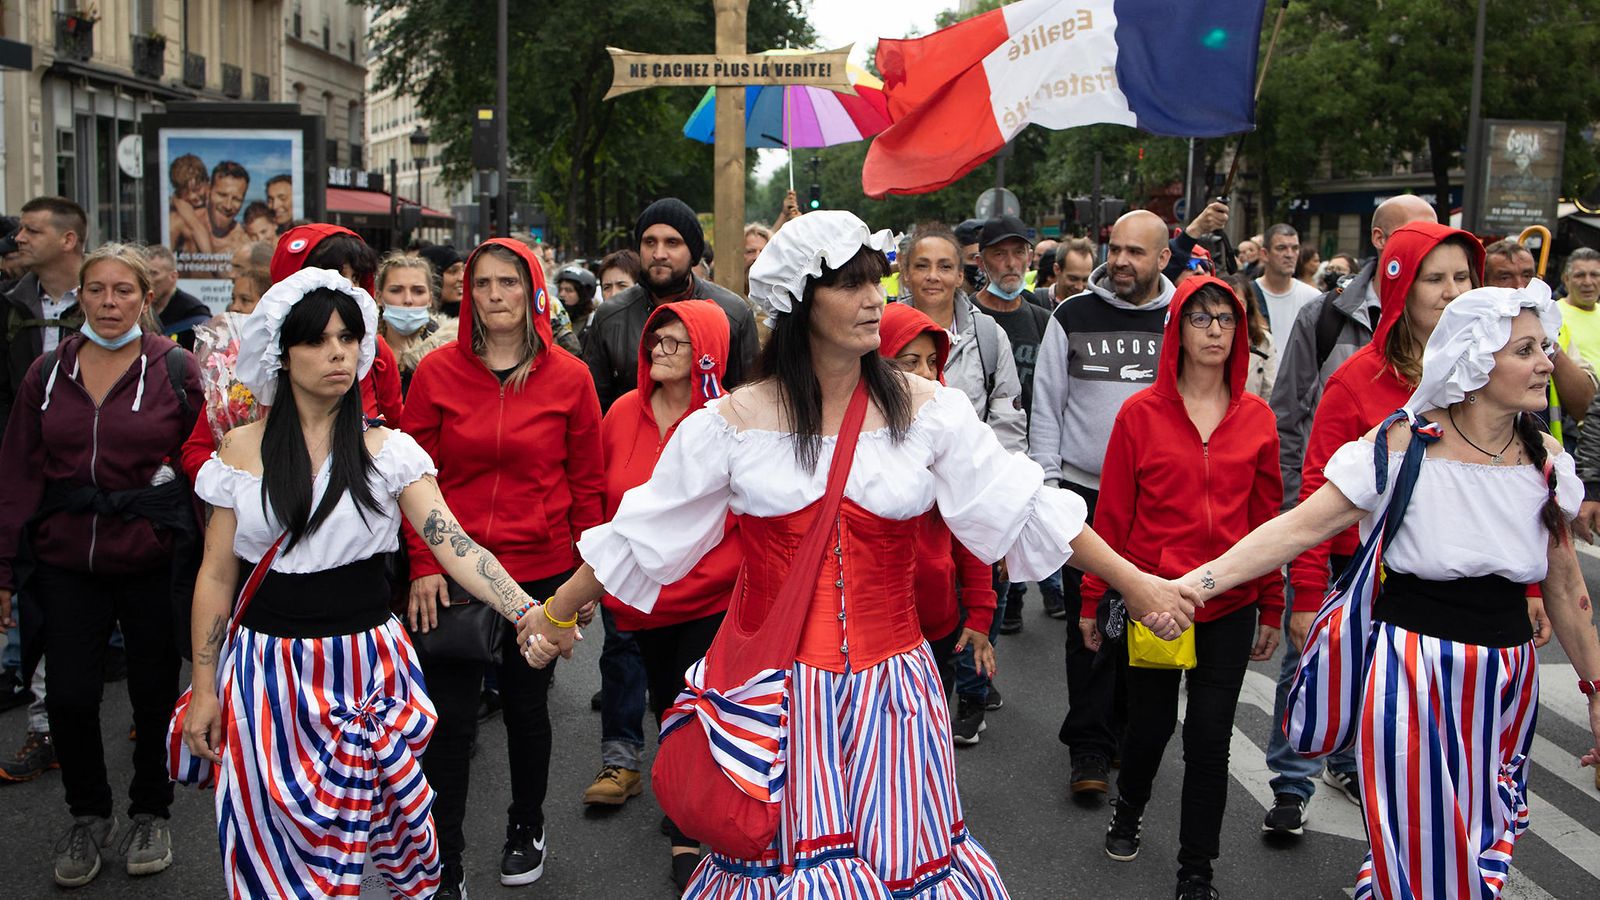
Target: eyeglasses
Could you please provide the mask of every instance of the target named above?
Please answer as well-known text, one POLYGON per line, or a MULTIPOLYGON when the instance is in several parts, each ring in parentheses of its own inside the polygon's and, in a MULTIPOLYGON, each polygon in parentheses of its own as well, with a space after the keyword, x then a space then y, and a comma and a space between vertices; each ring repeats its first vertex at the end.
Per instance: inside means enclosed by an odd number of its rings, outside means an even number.
POLYGON ((1192 327, 1202 330, 1208 329, 1214 320, 1224 330, 1232 330, 1237 326, 1238 318, 1236 314, 1229 312, 1215 314, 1201 311, 1183 314, 1185 321, 1192 327))
POLYGON ((681 346, 687 345, 688 341, 682 341, 656 332, 652 332, 645 335, 643 341, 646 352, 651 354, 659 346, 664 354, 670 356, 675 354, 681 346))

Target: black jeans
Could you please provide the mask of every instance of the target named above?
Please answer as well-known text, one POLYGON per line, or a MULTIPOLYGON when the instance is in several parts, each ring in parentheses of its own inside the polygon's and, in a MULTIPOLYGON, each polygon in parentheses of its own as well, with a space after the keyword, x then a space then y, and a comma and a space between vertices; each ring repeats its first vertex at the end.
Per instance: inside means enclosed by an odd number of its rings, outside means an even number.
POLYGON ((157 569, 135 574, 100 575, 39 564, 28 586, 44 612, 47 692, 46 706, 67 800, 72 815, 112 816, 113 800, 106 770, 100 716, 105 652, 114 626, 120 624, 126 653, 127 685, 137 736, 133 753, 134 775, 129 792, 129 815, 150 814, 167 818, 174 793, 166 766, 165 734, 179 691, 181 661, 174 637, 170 567, 164 563, 157 569))
MULTIPOLYGON (((476 729, 484 665, 421 657, 427 692, 439 715, 435 730, 422 760, 423 772, 436 794, 433 812, 444 864, 460 865, 465 846, 464 821, 470 782, 471 746, 476 729)), ((548 709, 548 693, 555 663, 538 670, 528 665, 517 646, 515 630, 507 627, 502 647, 502 659, 497 671, 506 733, 512 798, 506 812, 508 823, 540 829, 543 825, 542 805, 547 793, 553 734, 548 709)), ((532 598, 548 598, 568 577, 568 573, 520 584, 532 598)))
MULTIPOLYGON (((1069 565, 1062 568, 1062 591, 1068 615, 1065 644, 1065 664, 1069 707, 1058 735, 1060 741, 1068 746, 1075 764, 1094 756, 1106 761, 1117 755, 1117 739, 1122 731, 1127 709, 1123 673, 1126 669, 1126 649, 1124 643, 1105 640, 1099 652, 1086 648, 1077 624, 1082 605, 1081 584, 1083 573, 1069 565)), ((1099 491, 1064 481, 1063 488, 1075 492, 1085 500, 1089 522, 1093 522, 1099 491)))
MULTIPOLYGON (((1253 604, 1214 621, 1195 624, 1197 666, 1188 672, 1187 707, 1183 732, 1184 770, 1180 814, 1178 878, 1212 875, 1211 862, 1219 856, 1219 841, 1229 783, 1229 752, 1236 708, 1256 630, 1257 610, 1253 604)), ((1122 746, 1122 765, 1117 784, 1121 800, 1143 809, 1150 799, 1153 782, 1176 722, 1181 671, 1127 668, 1129 719, 1122 746)))
MULTIPOLYGON (((662 717, 685 685, 684 671, 706 654, 724 618, 724 612, 672 625, 633 632, 642 658, 647 678, 649 705, 659 727, 662 717)), ((668 835, 674 847, 698 847, 699 841, 685 834, 669 819, 665 819, 668 835)))

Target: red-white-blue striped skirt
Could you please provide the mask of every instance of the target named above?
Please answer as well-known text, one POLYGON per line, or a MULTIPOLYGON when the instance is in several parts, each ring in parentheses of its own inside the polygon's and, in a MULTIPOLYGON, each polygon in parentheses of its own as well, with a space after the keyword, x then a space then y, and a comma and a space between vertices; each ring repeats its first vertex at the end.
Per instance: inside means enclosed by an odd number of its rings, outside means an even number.
POLYGON ((1512 648, 1481 647, 1428 637, 1379 621, 1372 663, 1368 674, 1357 746, 1359 774, 1370 851, 1359 873, 1355 897, 1406 900, 1414 898, 1470 898, 1488 900, 1499 897, 1510 867, 1513 844, 1527 828, 1526 778, 1538 700, 1537 658, 1531 643, 1512 648))
POLYGON ((776 900, 906 900, 1003 900, 1008 897, 992 858, 966 831, 958 798, 947 708, 937 668, 926 643, 913 652, 897 655, 865 671, 839 674, 798 663, 792 668, 787 770, 781 824, 770 855, 760 860, 738 860, 712 853, 700 866, 684 897, 690 900, 776 900))
POLYGON ((441 864, 431 812, 434 794, 423 776, 420 760, 438 716, 424 691, 420 666, 402 626, 394 620, 360 634, 314 639, 277 638, 238 628, 225 661, 220 695, 226 733, 216 795, 219 837, 228 889, 233 898, 359 896, 363 868, 369 857, 396 897, 431 897, 438 889, 441 864))

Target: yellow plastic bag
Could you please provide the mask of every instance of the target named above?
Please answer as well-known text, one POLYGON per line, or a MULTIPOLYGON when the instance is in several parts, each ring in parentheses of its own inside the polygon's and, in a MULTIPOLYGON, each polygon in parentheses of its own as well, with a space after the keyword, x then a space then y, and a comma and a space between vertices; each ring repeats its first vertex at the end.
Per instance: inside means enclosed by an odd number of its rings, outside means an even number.
POLYGON ((1185 670, 1194 668, 1197 664, 1195 630, 1193 626, 1184 631, 1178 639, 1171 641, 1163 640, 1138 621, 1129 621, 1127 642, 1130 666, 1150 669, 1185 670))

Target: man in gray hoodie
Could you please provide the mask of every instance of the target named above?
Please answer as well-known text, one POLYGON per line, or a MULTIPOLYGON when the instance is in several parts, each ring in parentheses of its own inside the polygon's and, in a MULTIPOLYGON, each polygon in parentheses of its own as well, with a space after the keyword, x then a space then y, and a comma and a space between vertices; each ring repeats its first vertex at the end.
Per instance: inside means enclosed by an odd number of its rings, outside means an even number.
MULTIPOLYGON (((1070 489, 1084 497, 1092 520, 1107 445, 1115 416, 1128 396, 1154 383, 1166 315, 1175 287, 1162 273, 1170 258, 1166 223, 1152 212, 1137 209, 1120 217, 1111 230, 1106 263, 1091 273, 1087 291, 1065 300, 1053 311, 1036 358, 1028 454, 1042 466, 1047 483, 1070 489)), ((1110 759, 1116 754, 1114 726, 1118 673, 1126 664, 1126 653, 1099 652, 1102 643, 1093 609, 1083 610, 1080 589, 1081 573, 1069 567, 1063 570, 1063 591, 1069 611, 1079 609, 1079 629, 1067 629, 1066 657, 1069 709, 1059 734, 1072 756, 1072 794, 1080 799, 1097 799, 1107 791, 1110 759)))

